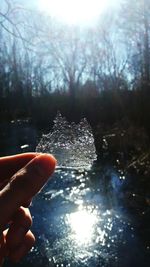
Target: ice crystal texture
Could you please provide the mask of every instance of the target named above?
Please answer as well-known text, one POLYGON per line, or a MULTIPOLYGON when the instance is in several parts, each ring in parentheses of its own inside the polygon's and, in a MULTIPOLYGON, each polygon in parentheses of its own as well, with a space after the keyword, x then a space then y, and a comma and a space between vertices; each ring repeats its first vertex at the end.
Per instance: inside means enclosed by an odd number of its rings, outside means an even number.
POLYGON ((52 131, 46 135, 43 135, 39 143, 36 148, 36 152, 49 153, 53 154, 56 158, 58 163, 58 167, 73 168, 90 168, 95 160, 97 159, 96 151, 94 143, 94 139, 91 127, 85 118, 81 120, 79 124, 75 124, 73 121, 70 125, 63 116, 59 112, 54 121, 54 125, 52 131))

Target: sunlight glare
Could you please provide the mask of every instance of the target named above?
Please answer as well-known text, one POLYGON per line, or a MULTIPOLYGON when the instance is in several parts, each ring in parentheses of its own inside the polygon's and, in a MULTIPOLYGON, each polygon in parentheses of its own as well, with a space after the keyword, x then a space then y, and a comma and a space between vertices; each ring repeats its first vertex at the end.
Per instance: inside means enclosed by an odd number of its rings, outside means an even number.
POLYGON ((38 5, 40 10, 46 13, 47 13, 53 17, 55 17, 60 20, 69 24, 87 24, 90 22, 94 21, 105 9, 111 5, 114 0, 113 1, 109 0, 104 0, 106 1, 100 0, 54 0, 56 1, 50 0, 39 0, 38 5))
POLYGON ((96 214, 95 214, 83 209, 76 212, 70 214, 68 218, 68 220, 69 224, 70 224, 74 239, 76 240, 79 245, 90 243, 92 239, 94 234, 94 226, 95 226, 97 221, 97 217, 96 214))

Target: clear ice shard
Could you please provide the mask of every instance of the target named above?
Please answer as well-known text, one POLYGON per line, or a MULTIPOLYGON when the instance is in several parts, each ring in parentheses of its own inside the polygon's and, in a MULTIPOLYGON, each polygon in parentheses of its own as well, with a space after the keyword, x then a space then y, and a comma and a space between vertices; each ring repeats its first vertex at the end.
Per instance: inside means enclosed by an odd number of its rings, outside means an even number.
POLYGON ((36 148, 36 152, 49 153, 53 154, 56 158, 58 163, 57 167, 62 168, 72 168, 76 169, 80 168, 89 169, 97 158, 95 145, 94 143, 94 139, 91 127, 85 118, 81 120, 79 124, 75 124, 73 121, 70 125, 63 116, 58 112, 56 117, 54 120, 54 125, 52 131, 46 135, 42 135, 42 137, 36 148))

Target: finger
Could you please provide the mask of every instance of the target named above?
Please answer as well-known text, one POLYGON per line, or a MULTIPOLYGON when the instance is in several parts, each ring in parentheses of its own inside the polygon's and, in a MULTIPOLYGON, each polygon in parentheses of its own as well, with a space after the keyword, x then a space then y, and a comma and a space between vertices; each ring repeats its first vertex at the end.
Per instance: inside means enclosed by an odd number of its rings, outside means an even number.
POLYGON ((26 201, 26 202, 22 204, 23 207, 28 208, 32 203, 32 198, 26 201))
POLYGON ((23 243, 18 247, 13 250, 10 251, 8 256, 10 260, 16 263, 16 262, 20 261, 22 257, 24 257, 27 253, 33 246, 35 242, 35 238, 32 232, 30 231, 29 230, 25 237, 23 243))
POLYGON ((23 242, 24 239, 26 234, 29 230, 32 224, 32 218, 29 209, 21 207, 15 214, 13 218, 13 221, 10 226, 6 236, 6 240, 7 248, 11 250, 16 247, 23 242))
POLYGON ((40 156, 36 157, 32 160, 22 169, 16 174, 14 175, 10 181, 0 193, 0 206, 1 214, 3 214, 4 215, 0 217, 0 227, 4 227, 7 222, 12 218, 13 214, 17 211, 20 206, 25 203, 30 199, 41 189, 55 169, 56 161, 54 157, 50 155, 46 154, 41 154, 40 156))
POLYGON ((5 235, 3 234, 1 234, 0 239, 0 266, 4 265, 3 264, 4 258, 6 255, 6 247, 5 242, 6 244, 5 239, 5 235))
POLYGON ((23 153, 25 154, 21 154, 13 156, 4 157, 0 158, 0 176, 1 174, 0 181, 2 182, 7 179, 8 179, 14 175, 18 170, 22 168, 30 161, 34 158, 40 154, 37 153, 23 153))

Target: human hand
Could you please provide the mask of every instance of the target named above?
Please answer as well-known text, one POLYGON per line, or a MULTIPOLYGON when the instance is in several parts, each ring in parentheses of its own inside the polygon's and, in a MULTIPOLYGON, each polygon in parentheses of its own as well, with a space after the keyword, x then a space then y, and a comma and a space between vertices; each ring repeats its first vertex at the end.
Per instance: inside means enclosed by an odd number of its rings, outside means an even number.
POLYGON ((35 238, 33 234, 29 229, 32 223, 31 215, 28 208, 27 208, 31 201, 33 196, 41 189, 55 169, 56 161, 51 155, 45 154, 31 153, 22 154, 13 156, 0 158, 0 266, 6 256, 14 262, 18 262, 31 248, 35 242, 35 238), (6 229, 6 225, 10 225, 8 229, 6 229))

